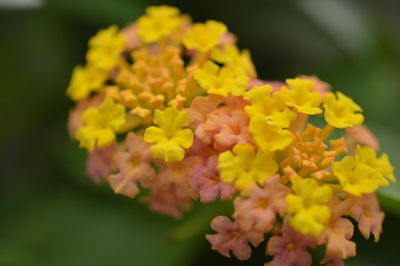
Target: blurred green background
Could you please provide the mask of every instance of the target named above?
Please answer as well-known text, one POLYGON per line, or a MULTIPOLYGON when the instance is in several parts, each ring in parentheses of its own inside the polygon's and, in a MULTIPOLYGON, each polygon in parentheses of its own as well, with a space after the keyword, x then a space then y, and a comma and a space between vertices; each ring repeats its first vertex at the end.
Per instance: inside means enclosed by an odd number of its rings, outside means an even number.
MULTIPOLYGON (((256 249, 252 260, 245 262, 225 258, 210 250, 203 234, 210 231, 208 225, 213 216, 219 213, 219 204, 205 208, 200 204, 181 222, 152 213, 138 202, 114 195, 106 185, 93 185, 85 175, 85 153, 67 137, 66 122, 69 108, 73 105, 64 95, 74 64, 83 63, 87 40, 100 28, 113 24, 124 25, 138 17, 147 5, 168 4, 177 6, 185 13, 191 14, 194 21, 216 19, 224 22, 239 38, 239 47, 250 49, 260 77, 264 79, 283 79, 301 74, 315 74, 352 97, 365 109, 366 122, 380 138, 383 150, 388 152, 395 166, 400 169, 400 24, 400 2, 396 0, 373 1, 319 0, 275 1, 246 0, 158 1, 130 0, 0 0, 0 259, 0 265, 127 265, 150 266, 261 265, 266 261, 265 244, 256 249)), ((380 243, 375 245, 372 240, 364 241, 357 232, 359 256, 349 260, 347 265, 399 265, 400 209, 400 185, 396 184, 379 192, 381 202, 387 214, 380 243)), ((315 256, 320 259, 322 255, 318 251, 315 256)))

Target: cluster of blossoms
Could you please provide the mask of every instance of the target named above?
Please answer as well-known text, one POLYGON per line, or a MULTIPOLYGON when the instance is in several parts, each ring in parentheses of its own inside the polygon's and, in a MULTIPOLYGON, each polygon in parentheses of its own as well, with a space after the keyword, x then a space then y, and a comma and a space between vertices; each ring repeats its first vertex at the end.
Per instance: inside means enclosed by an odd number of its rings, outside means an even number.
POLYGON ((210 224, 215 233, 206 236, 214 250, 228 257, 232 254, 241 260, 250 258, 252 246, 256 247, 269 235, 266 253, 274 258, 265 265, 311 265, 312 259, 309 250, 321 245, 326 249, 322 263, 329 265, 343 265, 343 260, 356 254, 356 246, 352 239, 355 223, 365 238, 372 236, 378 241, 384 216, 379 206, 375 192, 378 188, 394 182, 393 169, 386 154, 378 155, 379 144, 363 123, 362 108, 341 92, 331 92, 328 84, 313 76, 298 76, 284 82, 259 80, 248 51, 240 51, 235 44, 235 38, 222 23, 211 20, 204 23, 192 23, 189 17, 170 6, 148 7, 146 14, 133 23, 120 31, 115 25, 100 31, 90 39, 86 65, 75 68, 66 94, 78 104, 70 113, 69 132, 89 153, 87 164, 88 173, 96 182, 107 181, 115 192, 133 198, 144 190, 143 200, 155 211, 178 218, 189 209, 194 200, 209 203, 219 199, 232 201, 234 208, 233 217, 218 216, 210 224), (314 121, 320 120, 321 128, 309 123, 311 116, 314 121), (331 137, 334 130, 344 137, 331 137))

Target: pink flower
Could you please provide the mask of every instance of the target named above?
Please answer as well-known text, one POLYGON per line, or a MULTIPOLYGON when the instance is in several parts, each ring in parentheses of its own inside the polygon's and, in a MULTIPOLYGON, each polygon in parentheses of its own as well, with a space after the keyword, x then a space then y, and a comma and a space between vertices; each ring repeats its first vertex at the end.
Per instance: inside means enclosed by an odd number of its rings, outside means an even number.
POLYGON ((204 123, 205 135, 199 135, 198 137, 201 139, 214 139, 214 148, 219 151, 224 151, 232 148, 235 144, 252 143, 250 133, 248 129, 248 125, 249 121, 247 116, 243 110, 233 109, 228 107, 224 107, 217 110, 208 115, 206 122, 204 123))
POLYGON ((183 160, 179 162, 165 164, 160 162, 159 165, 162 168, 159 175, 155 179, 148 197, 146 200, 148 203, 151 209, 164 214, 169 215, 177 219, 182 217, 182 212, 190 209, 191 207, 192 199, 197 197, 197 191, 192 190, 189 184, 189 174, 193 166, 200 163, 200 157, 193 156, 187 157, 183 160))
POLYGON ((358 227, 364 238, 369 239, 371 233, 373 234, 375 242, 379 241, 380 234, 382 230, 382 225, 384 218, 384 214, 381 210, 375 194, 371 193, 358 198, 352 196, 353 204, 350 209, 350 213, 351 217, 355 219, 358 223, 358 227))
POLYGON ((210 95, 206 97, 196 97, 193 101, 191 107, 187 110, 191 124, 196 125, 195 136, 207 145, 212 145, 215 150, 224 151, 239 143, 251 143, 251 138, 248 129, 248 118, 242 108, 248 103, 240 97, 230 96, 225 98, 210 95), (222 107, 218 108, 216 107, 222 104, 222 107))
POLYGON ((349 240, 352 238, 354 230, 353 224, 347 219, 340 216, 347 215, 351 202, 347 200, 341 201, 337 198, 333 198, 330 204, 330 208, 332 213, 331 218, 324 235, 324 242, 326 242, 326 253, 322 263, 327 263, 333 265, 340 265, 340 261, 356 255, 356 244, 349 240))
POLYGON ((263 234, 258 232, 252 231, 247 232, 242 229, 236 221, 231 221, 228 217, 222 216, 217 216, 211 223, 211 228, 218 233, 211 235, 209 234, 205 236, 212 245, 212 249, 217 251, 224 256, 229 257, 231 252, 240 260, 245 260, 250 258, 252 250, 251 249, 250 243, 255 247, 259 245, 263 240, 263 234))
POLYGON ((356 126, 351 128, 347 128, 345 129, 346 135, 346 145, 349 150, 353 153, 354 153, 355 149, 358 143, 359 144, 367 145, 369 146, 375 150, 379 150, 380 146, 378 141, 374 134, 366 127, 366 126, 362 125, 360 126, 356 126))
POLYGON ((189 117, 190 122, 196 126, 197 126, 202 123, 207 119, 207 115, 216 109, 218 105, 222 102, 222 97, 221 97, 217 95, 211 95, 207 96, 199 96, 194 98, 192 102, 191 107, 187 109, 187 110, 189 117))
POLYGON ((149 204, 150 209, 157 212, 167 215, 171 216, 177 219, 182 218, 182 212, 191 209, 192 199, 189 194, 183 194, 181 188, 172 183, 167 186, 153 186, 148 197, 144 200, 149 204))
POLYGON ((218 155, 214 155, 202 160, 204 161, 200 164, 194 165, 189 177, 190 186, 194 189, 198 191, 200 200, 203 202, 208 203, 216 200, 219 194, 222 200, 230 199, 236 191, 234 187, 230 184, 221 181, 219 177, 219 171, 217 166, 218 162, 218 155))
POLYGON ((277 236, 271 237, 268 243, 267 248, 267 254, 273 256, 274 256, 273 260, 265 264, 267 266, 307 266, 311 265, 312 261, 312 257, 306 248, 316 248, 316 242, 314 238, 307 236, 301 234, 292 229, 287 221, 285 221, 282 230, 282 236, 277 236))
POLYGON ((204 143, 199 139, 195 137, 192 145, 187 151, 187 156, 198 156, 204 159, 206 159, 211 156, 214 155, 218 154, 217 153, 210 145, 204 143))
POLYGON ((283 216, 286 195, 290 192, 289 188, 281 184, 279 176, 275 175, 266 180, 263 189, 257 185, 253 185, 243 192, 241 196, 236 198, 234 202, 235 208, 234 217, 245 231, 253 230, 264 233, 271 231, 275 223, 277 213, 283 216))
POLYGON ((112 168, 113 162, 113 157, 116 150, 117 145, 118 144, 114 143, 104 148, 97 148, 91 153, 89 153, 88 158, 86 162, 87 174, 92 180, 93 182, 98 183, 104 180, 110 173, 112 168))
POLYGON ((122 31, 124 34, 126 38, 126 49, 128 50, 132 50, 138 48, 141 44, 141 40, 137 32, 137 27, 135 24, 131 24, 124 28, 122 31))
POLYGON ((155 175, 155 170, 151 167, 150 162, 152 158, 148 145, 144 142, 143 137, 130 132, 127 136, 122 150, 117 152, 115 155, 115 160, 117 171, 117 173, 113 174, 108 177, 108 181, 114 192, 120 194, 133 198, 138 194, 139 190, 136 183, 140 182, 143 186, 148 187, 155 175))

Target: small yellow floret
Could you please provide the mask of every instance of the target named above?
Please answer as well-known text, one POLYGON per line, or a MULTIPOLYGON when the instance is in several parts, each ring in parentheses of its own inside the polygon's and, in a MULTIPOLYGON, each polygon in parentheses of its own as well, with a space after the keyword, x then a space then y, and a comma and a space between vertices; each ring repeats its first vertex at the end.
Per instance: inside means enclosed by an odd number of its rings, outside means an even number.
POLYGON ((356 150, 355 159, 358 163, 361 163, 366 165, 376 172, 374 176, 378 179, 381 186, 390 186, 388 179, 394 183, 396 179, 393 173, 394 169, 389 160, 387 154, 383 154, 378 158, 375 150, 370 147, 366 146, 360 147, 362 146, 357 146, 356 150))
POLYGON ((222 63, 230 67, 235 69, 238 73, 242 73, 251 78, 256 78, 257 74, 253 63, 251 57, 249 50, 242 50, 241 54, 237 46, 233 44, 226 44, 222 49, 218 47, 214 48, 211 52, 211 59, 219 63, 222 63))
POLYGON ((347 128, 360 125, 363 123, 364 118, 362 114, 362 108, 358 105, 350 98, 339 92, 337 92, 337 98, 333 92, 329 92, 324 99, 323 104, 325 111, 324 115, 327 122, 331 125, 337 128, 347 128))
POLYGON ((146 11, 146 15, 139 18, 137 22, 138 28, 138 34, 144 42, 149 43, 156 42, 172 34, 174 30, 178 27, 181 22, 180 13, 177 8, 164 5, 160 6, 147 7, 146 11))
POLYGON ((256 86, 251 89, 244 94, 244 99, 248 100, 252 104, 245 106, 244 110, 249 117, 251 119, 258 115, 262 115, 269 121, 271 121, 283 127, 289 127, 290 122, 296 118, 296 114, 289 109, 281 98, 282 97, 277 97, 277 94, 272 94, 273 89, 271 85, 265 85, 261 86, 256 86))
POLYGON ((292 188, 294 194, 289 194, 286 199, 286 210, 291 216, 290 223, 294 229, 304 234, 318 237, 323 233, 324 229, 330 218, 330 211, 328 206, 326 205, 330 200, 332 196, 332 191, 330 187, 326 186, 319 186, 315 180, 310 178, 303 179, 295 175, 291 181, 293 185, 292 188))
POLYGON ((250 120, 249 129, 251 133, 253 138, 258 146, 262 149, 271 151, 275 151, 282 150, 289 146, 293 141, 293 135, 289 130, 283 129, 278 125, 269 121, 264 117, 259 115, 250 120))
POLYGON ((193 25, 191 29, 186 32, 183 38, 183 43, 187 49, 193 49, 198 50, 203 53, 207 52, 219 44, 222 35, 227 32, 227 27, 223 23, 212 20, 210 20, 205 23, 197 23, 193 25))
POLYGON ((72 99, 76 101, 82 100, 88 97, 92 91, 98 91, 103 85, 107 77, 107 73, 100 69, 90 66, 76 66, 73 72, 70 83, 67 89, 67 95, 72 99))
POLYGON ((210 94, 214 94, 218 95, 227 96, 231 94, 235 96, 241 96, 245 92, 248 81, 248 79, 245 75, 237 73, 234 69, 227 67, 220 67, 211 61, 207 61, 202 68, 198 69, 195 74, 195 78, 201 87, 205 90, 210 94))
POLYGON ((289 85, 290 89, 283 87, 281 89, 277 94, 282 96, 288 106, 293 107, 300 113, 311 115, 318 114, 322 112, 319 106, 320 106, 322 101, 321 97, 319 93, 313 92, 311 90, 314 85, 314 81, 306 79, 298 78, 293 79, 287 79, 286 82, 289 85))
POLYGON ((86 56, 87 60, 89 64, 101 69, 108 71, 115 67, 118 61, 121 54, 124 50, 126 46, 126 38, 124 34, 120 32, 117 26, 114 25, 102 30, 101 30, 94 36, 89 40, 89 49, 86 56))
POLYGON ((153 122, 158 126, 151 126, 147 128, 144 134, 144 141, 152 145, 150 150, 154 158, 160 158, 167 162, 181 161, 184 157, 185 153, 185 148, 189 148, 193 142, 193 132, 189 129, 183 129, 189 124, 188 115, 185 111, 180 111, 173 107, 169 107, 162 111, 158 109, 155 110, 154 118, 153 122))
POLYGON ((81 118, 84 124, 84 125, 77 130, 76 139, 80 141, 80 146, 87 148, 90 152, 94 150, 95 147, 105 147, 112 143, 115 139, 116 133, 124 124, 126 120, 125 117, 125 109, 123 105, 114 102, 110 98, 106 98, 98 108, 93 107, 88 109, 82 114, 81 118))
POLYGON ((376 177, 377 171, 373 169, 366 164, 357 162, 352 156, 347 156, 340 161, 333 163, 333 174, 338 178, 343 190, 355 196, 361 196, 362 194, 366 194, 371 193, 378 189, 380 185, 380 180, 376 177))
POLYGON ((220 171, 221 180, 228 183, 234 183, 236 188, 240 191, 253 184, 257 183, 263 185, 265 180, 277 172, 278 166, 275 161, 274 161, 270 152, 263 150, 259 150, 256 152, 251 144, 238 144, 233 147, 233 152, 227 151, 220 154, 218 160, 218 167, 220 171))

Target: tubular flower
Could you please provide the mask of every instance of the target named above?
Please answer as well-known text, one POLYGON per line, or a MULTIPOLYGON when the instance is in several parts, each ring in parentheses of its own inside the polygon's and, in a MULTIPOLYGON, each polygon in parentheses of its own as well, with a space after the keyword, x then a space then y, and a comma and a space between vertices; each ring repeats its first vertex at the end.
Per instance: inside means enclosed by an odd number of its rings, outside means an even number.
POLYGON ((376 151, 372 148, 367 146, 365 147, 357 146, 356 150, 355 159, 358 163, 366 165, 370 167, 371 171, 374 171, 374 176, 378 181, 381 186, 389 186, 390 182, 386 179, 388 179, 393 182, 397 181, 393 173, 394 169, 389 160, 387 154, 383 154, 377 159, 376 151))
POLYGON ((247 187, 258 182, 261 184, 269 177, 276 173, 278 166, 274 161, 270 152, 263 150, 259 150, 256 152, 252 146, 248 144, 238 144, 233 148, 233 152, 229 151, 224 152, 219 155, 218 166, 221 172, 221 179, 225 182, 229 183, 234 182, 237 189, 242 190, 247 187))
POLYGON ((224 24, 215 21, 193 24, 189 16, 181 13, 178 8, 163 6, 146 8, 146 13, 135 22, 120 30, 115 25, 100 31, 90 40, 85 64, 74 69, 66 94, 76 103, 69 116, 68 126, 69 134, 88 150, 87 172, 94 182, 106 181, 115 193, 134 199, 145 188, 141 201, 153 211, 181 219, 196 200, 219 207, 220 201, 233 205, 232 217, 218 216, 210 224, 216 233, 207 235, 211 248, 228 257, 233 255, 242 260, 250 258, 253 246, 257 246, 267 237, 267 255, 274 256, 267 266, 312 266, 311 250, 321 246, 326 250, 321 263, 330 266, 343 265, 345 259, 356 255, 356 245, 353 241, 354 228, 358 228, 366 239, 372 236, 378 242, 384 217, 376 196, 377 189, 395 182, 394 170, 387 154, 379 152, 379 141, 363 124, 362 108, 341 92, 330 92, 331 86, 315 76, 301 76, 283 81, 259 79, 248 50, 238 48, 235 37, 224 24), (332 133, 335 128, 345 128, 344 135, 333 138, 332 133), (323 114, 326 123, 319 128, 313 122, 323 114))
POLYGON ((100 90, 103 86, 103 85, 107 78, 107 73, 100 69, 90 66, 78 66, 74 69, 69 86, 67 89, 67 95, 75 101, 80 101, 85 99, 93 92, 100 90))
POLYGON ((143 39, 143 41, 147 43, 151 43, 156 42, 166 37, 174 32, 181 22, 181 19, 179 15, 179 11, 177 8, 164 5, 163 6, 153 7, 148 7, 146 10, 146 15, 140 17, 137 22, 138 28, 138 33, 139 37, 143 39))
POLYGON ((86 55, 88 64, 96 67, 105 71, 108 71, 115 67, 126 45, 126 39, 125 35, 120 32, 116 26, 110 26, 109 28, 99 31, 95 36, 90 39, 89 44, 89 50, 86 55))
POLYGON ((218 47, 214 48, 211 52, 211 59, 219 63, 225 64, 231 68, 234 68, 237 73, 242 73, 249 77, 253 79, 257 77, 257 74, 253 62, 252 62, 250 53, 247 49, 240 52, 237 46, 233 44, 230 44, 223 47, 223 49, 218 47))
POLYGON ((151 156, 148 145, 144 142, 142 137, 131 132, 127 136, 124 145, 124 149, 117 152, 114 156, 117 172, 108 176, 108 182, 115 193, 124 195, 133 198, 139 193, 139 188, 136 186, 139 181, 144 187, 148 187, 155 175, 155 170, 150 166, 151 156))
POLYGON ((85 124, 77 130, 75 138, 80 141, 80 146, 85 148, 92 152, 96 146, 102 148, 107 146, 115 140, 115 133, 122 127, 125 122, 125 109, 123 105, 115 103, 110 99, 106 99, 98 108, 91 107, 82 114, 82 120, 85 124))
POLYGON ((356 196, 360 196, 363 194, 367 194, 373 192, 379 188, 380 182, 379 178, 376 171, 364 163, 360 163, 351 156, 347 156, 340 161, 333 163, 333 173, 338 179, 344 191, 356 196))
POLYGON ((284 98, 287 105, 294 108, 300 113, 311 115, 320 114, 322 111, 319 106, 320 106, 322 100, 320 94, 316 92, 311 91, 314 85, 314 81, 309 79, 297 78, 295 79, 287 79, 286 82, 289 86, 289 89, 284 87, 277 93, 284 98))
POLYGON ((296 113, 292 112, 287 106, 284 100, 276 94, 272 94, 273 89, 271 85, 267 84, 262 86, 255 86, 249 91, 244 94, 244 99, 248 100, 251 104, 245 107, 245 110, 247 114, 251 119, 258 115, 263 115, 266 119, 266 120, 277 124, 283 127, 289 127, 291 121, 293 121, 296 117, 296 113))
POLYGON ((284 222, 282 230, 282 236, 274 236, 269 239, 267 247, 267 254, 274 257, 272 261, 265 264, 267 266, 294 266, 311 265, 312 260, 312 256, 307 250, 307 248, 316 248, 316 240, 312 237, 303 235, 297 232, 290 226, 288 222, 284 222))
POLYGON ((227 96, 230 94, 236 96, 240 96, 244 93, 248 80, 248 79, 245 75, 237 74, 233 68, 227 67, 223 67, 221 68, 216 64, 208 60, 204 65, 204 66, 196 71, 195 78, 203 89, 207 91, 208 94, 214 94, 223 96, 227 96))
POLYGON ((317 182, 313 179, 303 179, 299 177, 295 177, 291 180, 293 184, 292 189, 294 193, 287 196, 287 212, 292 215, 290 222, 291 226, 298 231, 304 234, 315 236, 319 236, 323 232, 325 224, 327 223, 330 217, 330 212, 329 208, 326 204, 331 199, 332 191, 330 187, 326 186, 319 186, 317 182))
POLYGON ((280 179, 278 174, 267 179, 263 185, 265 186, 262 188, 257 185, 250 186, 243 192, 241 196, 235 199, 234 204, 235 209, 234 216, 242 228, 247 231, 254 229, 256 231, 266 233, 271 231, 275 223, 277 214, 283 214, 285 207, 285 196, 291 191, 287 187, 280 183, 280 179))
POLYGON ((154 158, 160 158, 167 162, 181 161, 184 157, 185 152, 184 148, 189 148, 193 142, 193 132, 189 129, 183 129, 189 124, 188 117, 186 112, 180 111, 175 108, 169 107, 163 111, 157 110, 155 112, 154 123, 159 127, 151 126, 147 128, 144 134, 144 141, 152 145, 150 150, 154 158))
POLYGON ((227 27, 223 23, 212 20, 210 20, 203 24, 201 23, 194 24, 192 28, 187 31, 183 38, 183 43, 187 49, 192 49, 197 50, 203 53, 207 52, 216 46, 221 42, 221 36, 227 32, 227 27))
POLYGON ((337 128, 347 128, 360 125, 364 119, 363 115, 361 114, 362 110, 353 100, 338 91, 336 95, 331 92, 329 92, 324 99, 323 104, 325 110, 324 115, 326 121, 331 125, 337 128))
POLYGON ((263 239, 263 234, 258 232, 250 231, 247 232, 242 229, 236 221, 232 222, 228 217, 222 216, 217 216, 212 222, 210 227, 218 233, 213 235, 206 235, 207 239, 212 243, 212 249, 217 250, 221 254, 227 257, 230 257, 230 251, 239 259, 244 260, 248 259, 251 255, 251 251, 250 244, 254 246, 258 246, 263 239))
POLYGON ((214 155, 209 157, 206 161, 201 164, 195 165, 189 176, 190 180, 189 180, 191 187, 199 191, 199 199, 203 202, 212 202, 216 200, 219 194, 220 198, 225 200, 232 197, 236 191, 232 184, 226 183, 221 181, 219 172, 217 164, 218 164, 218 159, 216 155, 214 155))
POLYGON ((261 116, 256 116, 251 120, 249 125, 249 129, 257 145, 262 149, 268 150, 272 152, 282 150, 289 146, 293 141, 293 137, 292 133, 288 130, 280 128, 279 126, 275 124, 270 122, 261 116))

